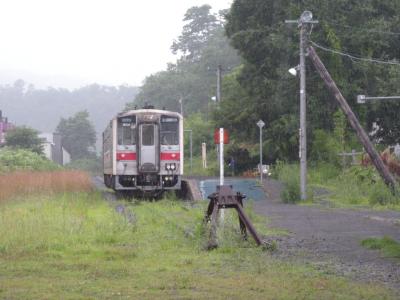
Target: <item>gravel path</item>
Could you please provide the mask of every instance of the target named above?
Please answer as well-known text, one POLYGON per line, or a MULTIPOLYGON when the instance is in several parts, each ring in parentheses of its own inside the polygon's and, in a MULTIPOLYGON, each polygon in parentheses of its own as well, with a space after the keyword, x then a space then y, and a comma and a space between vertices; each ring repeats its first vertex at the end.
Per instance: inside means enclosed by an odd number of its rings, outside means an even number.
POLYGON ((400 242, 400 213, 392 211, 379 211, 323 208, 308 206, 302 206, 282 203, 280 199, 280 193, 282 189, 282 184, 274 180, 268 180, 263 184, 268 197, 265 201, 257 201, 254 206, 256 211, 269 217, 271 221, 270 227, 288 230, 289 236, 278 236, 273 238, 278 244, 278 249, 274 255, 281 258, 299 260, 306 263, 310 263, 327 272, 331 272, 335 274, 349 276, 355 279, 370 282, 381 282, 400 291, 400 260, 384 258, 379 251, 371 251, 359 245, 362 240, 371 237, 378 237, 389 236, 400 242))

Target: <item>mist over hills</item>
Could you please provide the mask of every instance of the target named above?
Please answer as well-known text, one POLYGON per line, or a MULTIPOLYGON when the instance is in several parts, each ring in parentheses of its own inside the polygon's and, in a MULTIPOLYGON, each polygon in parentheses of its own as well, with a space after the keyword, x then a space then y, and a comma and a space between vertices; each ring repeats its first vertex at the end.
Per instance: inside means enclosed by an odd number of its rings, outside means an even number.
POLYGON ((129 85, 111 86, 92 84, 72 90, 61 88, 55 88, 49 87, 45 89, 38 89, 22 80, 17 80, 12 84, 4 85, 0 85, 0 108, 3 112, 3 116, 8 117, 9 121, 17 125, 25 125, 43 132, 53 132, 57 126, 61 118, 67 118, 79 111, 88 110, 90 121, 94 124, 97 134, 98 140, 97 145, 99 145, 101 133, 104 129, 108 121, 117 113, 124 109, 126 103, 133 100, 138 91, 138 87, 128 86, 129 85))

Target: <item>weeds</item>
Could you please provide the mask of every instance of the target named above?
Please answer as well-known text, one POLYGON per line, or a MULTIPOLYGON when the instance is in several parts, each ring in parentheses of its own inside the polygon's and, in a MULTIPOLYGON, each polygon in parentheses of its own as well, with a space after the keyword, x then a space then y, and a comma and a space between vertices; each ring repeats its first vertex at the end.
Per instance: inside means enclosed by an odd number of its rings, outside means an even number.
MULTIPOLYGON (((276 260, 251 241, 244 241, 238 233, 237 214, 227 212, 224 224, 219 227, 220 248, 210 252, 202 250, 208 234, 202 225, 205 203, 199 203, 192 208, 178 201, 163 200, 152 203, 145 202, 138 205, 121 204, 137 216, 135 224, 129 223, 95 193, 77 193, 54 196, 29 197, 24 201, 12 201, 0 204, 0 299, 97 299, 120 298, 147 299, 247 299, 291 299, 295 298, 310 299, 341 298, 354 299, 367 298, 371 299, 392 297, 389 290, 371 284, 365 285, 326 275, 310 267, 276 260)), ((265 220, 254 220, 258 231, 265 227, 265 220)))
POLYGON ((14 173, 4 174, 0 174, 0 202, 8 199, 13 198, 40 193, 41 194, 88 191, 92 189, 92 184, 90 178, 86 173, 79 171, 45 171, 41 172, 27 171, 19 171, 14 173))
MULTIPOLYGON (((315 190, 321 189, 330 192, 322 194, 324 198, 339 205, 364 206, 389 207, 394 209, 399 208, 399 195, 393 195, 390 189, 384 184, 382 180, 374 169, 358 166, 353 166, 343 171, 339 168, 329 164, 324 163, 316 165, 310 165, 308 172, 308 199, 313 200, 315 190)), ((280 161, 275 168, 275 173, 277 174, 277 178, 285 184, 285 188, 281 195, 284 202, 292 203, 300 200, 299 189, 299 169, 298 165, 285 164, 280 161)))
POLYGON ((281 197, 284 203, 297 203, 300 199, 300 186, 299 169, 297 165, 289 165, 282 162, 278 161, 273 172, 277 174, 279 180, 284 183, 284 188, 281 194, 281 197))
POLYGON ((369 249, 377 250, 381 250, 386 257, 396 258, 400 259, 400 243, 396 241, 389 237, 386 236, 382 238, 370 238, 366 239, 361 242, 361 245, 369 249))
MULTIPOLYGON (((0 214, 0 253, 7 257, 32 256, 45 254, 49 255, 63 256, 67 254, 80 255, 87 253, 94 255, 107 255, 107 247, 111 245, 124 244, 126 237, 132 230, 132 226, 107 206, 106 202, 102 201, 99 195, 82 193, 62 194, 54 196, 42 196, 30 197, 28 201, 20 201, 3 204, 0 214)), ((119 246, 117 251, 123 251, 119 246)))

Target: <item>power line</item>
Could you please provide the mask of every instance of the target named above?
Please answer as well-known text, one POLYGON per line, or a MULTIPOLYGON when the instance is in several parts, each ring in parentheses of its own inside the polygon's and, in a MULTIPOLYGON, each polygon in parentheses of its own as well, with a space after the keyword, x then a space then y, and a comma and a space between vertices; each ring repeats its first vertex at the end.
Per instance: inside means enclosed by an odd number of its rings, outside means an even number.
POLYGON ((354 29, 365 32, 376 33, 391 35, 396 35, 400 36, 400 32, 387 31, 374 29, 369 29, 357 27, 354 26, 341 24, 337 22, 331 21, 328 23, 329 22, 324 22, 325 24, 338 26, 344 28, 346 28, 354 30, 354 29))
POLYGON ((360 57, 347 53, 342 52, 337 50, 325 47, 318 44, 313 41, 310 40, 309 42, 314 46, 324 51, 330 52, 336 54, 346 57, 351 58, 349 59, 355 60, 369 62, 380 64, 395 65, 396 65, 400 66, 400 63, 393 61, 385 61, 374 58, 368 58, 360 57))

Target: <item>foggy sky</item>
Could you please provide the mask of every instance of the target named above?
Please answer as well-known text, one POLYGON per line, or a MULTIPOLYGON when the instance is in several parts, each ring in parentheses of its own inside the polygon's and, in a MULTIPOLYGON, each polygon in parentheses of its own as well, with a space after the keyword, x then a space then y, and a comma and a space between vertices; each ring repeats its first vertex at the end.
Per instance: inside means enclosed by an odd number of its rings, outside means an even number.
POLYGON ((140 85, 146 75, 166 68, 166 63, 177 59, 171 53, 170 48, 172 41, 181 33, 183 15, 189 7, 210 4, 215 11, 229 7, 233 0, 140 0, 1 0, 0 5, 0 33, 2 44, 0 48, 0 84, 10 83, 17 78, 21 78, 40 87, 54 86, 70 88, 75 88, 94 82, 110 85, 128 84, 133 85, 140 85))

